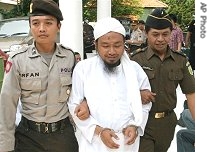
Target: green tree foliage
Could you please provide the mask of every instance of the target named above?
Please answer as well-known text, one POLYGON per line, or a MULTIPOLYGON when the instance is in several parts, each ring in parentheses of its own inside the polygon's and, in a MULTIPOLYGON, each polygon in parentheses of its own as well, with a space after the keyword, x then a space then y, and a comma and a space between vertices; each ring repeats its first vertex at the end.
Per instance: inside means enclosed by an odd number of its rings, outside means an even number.
MULTIPOLYGON (((112 16, 115 17, 130 15, 140 16, 143 12, 141 6, 140 8, 139 0, 112 0, 112 16)), ((19 0, 19 3, 10 11, 0 10, 0 14, 1 12, 4 16, 4 18, 8 18, 22 16, 27 16, 28 14, 31 1, 32 0, 19 0)), ((83 6, 83 18, 92 21, 96 21, 97 17, 97 0, 82 0, 83 6)), ((59 3, 59 0, 53 0, 58 3, 59 3)))
POLYGON ((29 7, 31 0, 19 0, 12 10, 8 11, 9 10, 0 10, 0 12, 4 17, 5 19, 10 18, 16 17, 27 16, 29 11, 29 7))
MULTIPOLYGON (((5 19, 8 18, 18 17, 23 16, 27 16, 29 12, 31 0, 19 0, 17 3, 16 7, 15 5, 14 8, 12 10, 8 11, 4 10, 0 10, 0 12, 4 17, 5 19)), ((57 3, 58 3, 59 0, 53 0, 57 3)))
POLYGON ((88 19, 90 21, 96 21, 97 15, 97 8, 96 10, 97 6, 97 0, 82 0, 83 10, 83 17, 84 19, 88 19))
MULTIPOLYGON (((139 16, 143 13, 143 9, 141 7, 139 3, 139 0, 112 0, 112 16, 115 17, 120 17, 130 15, 134 15, 138 17, 139 16)), ((83 0, 83 18, 92 21, 96 21, 97 17, 97 0, 83 0)))
POLYGON ((29 11, 29 7, 31 2, 31 0, 22 0, 19 2, 21 3, 17 5, 17 7, 19 10, 20 13, 21 11, 22 16, 27 16, 29 11))
POLYGON ((143 12, 143 9, 140 4, 139 1, 140 0, 113 0, 112 3, 112 16, 116 17, 117 16, 126 16, 130 15, 137 16, 138 19, 142 14, 143 12))
POLYGON ((5 18, 5 19, 14 17, 13 13, 14 15, 13 11, 11 14, 10 12, 12 11, 3 10, 5 9, 0 9, 0 14, 4 16, 2 17, 5 18))
POLYGON ((192 19, 194 18, 193 15, 195 15, 195 1, 193 0, 161 0, 165 3, 168 4, 169 8, 167 9, 168 13, 172 13, 177 15, 178 21, 177 21, 180 26, 184 32, 185 31, 186 31, 189 24, 192 19))
MULTIPOLYGON (((192 19, 194 14, 195 14, 195 1, 193 0, 163 0, 161 1, 167 4, 168 4, 169 8, 167 9, 168 13, 172 13, 176 14, 178 18, 178 22, 183 30, 185 31, 189 23, 192 19)), ((143 9, 140 4, 138 0, 112 0, 112 16, 115 17, 120 17, 124 16, 131 15, 137 16, 137 18, 142 15, 143 11, 143 9)), ((19 0, 19 1, 18 5, 14 7, 15 8, 10 11, 0 10, 0 13, 4 15, 4 18, 8 18, 20 16, 27 16, 29 11, 29 7, 31 0, 19 0)), ((83 17, 84 19, 88 19, 90 21, 96 21, 97 17, 97 0, 82 0, 83 6, 83 17)), ((53 0, 58 3, 59 3, 59 0, 53 0)))

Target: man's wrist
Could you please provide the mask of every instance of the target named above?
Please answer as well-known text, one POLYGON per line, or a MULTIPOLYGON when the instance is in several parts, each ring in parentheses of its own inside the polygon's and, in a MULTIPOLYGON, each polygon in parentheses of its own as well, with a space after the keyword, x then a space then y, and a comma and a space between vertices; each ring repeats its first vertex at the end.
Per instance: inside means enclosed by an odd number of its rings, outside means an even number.
POLYGON ((104 128, 97 125, 96 124, 95 133, 95 134, 99 136, 100 139, 103 132, 108 130, 111 131, 111 129, 109 128, 104 128))
POLYGON ((132 127, 136 129, 137 131, 138 127, 135 125, 128 125, 127 128, 130 127, 132 127))
POLYGON ((102 128, 102 129, 99 133, 98 135, 100 139, 102 134, 102 133, 107 130, 111 131, 111 129, 109 128, 102 128))
POLYGON ((137 135, 138 133, 138 126, 132 124, 130 125, 129 125, 125 128, 127 128, 131 127, 135 129, 137 135))
POLYGON ((96 124, 95 133, 97 135, 99 135, 103 129, 103 128, 97 125, 96 124))

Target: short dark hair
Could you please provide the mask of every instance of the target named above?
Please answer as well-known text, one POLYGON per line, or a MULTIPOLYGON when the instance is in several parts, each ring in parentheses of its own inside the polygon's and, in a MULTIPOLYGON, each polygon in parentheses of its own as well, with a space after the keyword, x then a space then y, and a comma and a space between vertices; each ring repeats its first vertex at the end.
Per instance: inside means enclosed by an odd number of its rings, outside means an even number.
POLYGON ((145 24, 144 20, 139 20, 139 24, 144 24, 145 26, 145 24))
POLYGON ((80 55, 80 53, 78 52, 74 52, 74 55, 80 55))

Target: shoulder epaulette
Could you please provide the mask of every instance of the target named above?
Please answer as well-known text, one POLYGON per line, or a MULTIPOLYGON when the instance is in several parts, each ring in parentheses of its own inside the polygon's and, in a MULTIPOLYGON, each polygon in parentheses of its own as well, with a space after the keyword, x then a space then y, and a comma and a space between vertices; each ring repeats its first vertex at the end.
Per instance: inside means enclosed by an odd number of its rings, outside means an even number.
POLYGON ((130 55, 131 57, 141 52, 144 52, 145 51, 147 47, 143 48, 139 48, 131 52, 130 55))
POLYGON ((15 51, 11 52, 11 54, 9 56, 12 58, 17 55, 25 52, 28 50, 28 46, 22 46, 21 48, 15 51))
POLYGON ((183 55, 181 56, 187 57, 187 56, 184 52, 180 51, 180 52, 172 50, 172 52, 177 53, 175 54, 183 55))
POLYGON ((149 47, 146 47, 142 48, 142 51, 147 51, 145 50, 149 47))
POLYGON ((64 44, 59 44, 60 47, 64 49, 66 49, 72 51, 72 49, 68 47, 63 45, 64 44))

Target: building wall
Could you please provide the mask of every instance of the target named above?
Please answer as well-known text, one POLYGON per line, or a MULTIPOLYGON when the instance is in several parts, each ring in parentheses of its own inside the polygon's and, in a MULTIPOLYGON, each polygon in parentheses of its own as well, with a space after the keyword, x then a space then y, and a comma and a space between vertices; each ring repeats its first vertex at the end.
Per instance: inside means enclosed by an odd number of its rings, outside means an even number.
POLYGON ((0 1, 0 9, 9 10, 13 9, 14 7, 15 6, 11 4, 1 3, 0 1))

